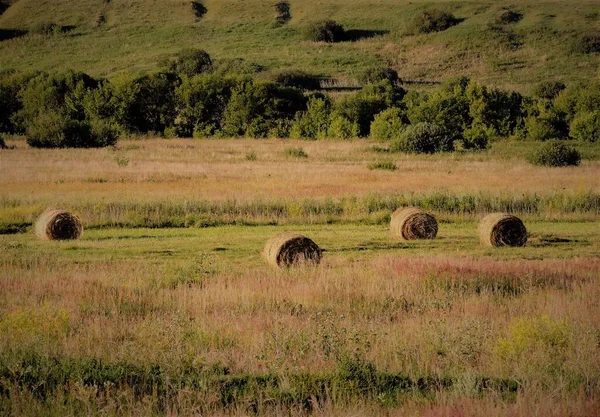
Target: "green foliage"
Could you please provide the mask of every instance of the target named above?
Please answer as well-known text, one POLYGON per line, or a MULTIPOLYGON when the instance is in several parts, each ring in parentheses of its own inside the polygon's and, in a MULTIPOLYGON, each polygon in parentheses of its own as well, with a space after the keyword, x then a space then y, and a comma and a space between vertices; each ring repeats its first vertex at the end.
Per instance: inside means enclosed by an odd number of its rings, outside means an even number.
POLYGON ((291 18, 291 10, 290 3, 284 0, 282 1, 278 1, 274 6, 276 15, 275 17, 277 24, 282 25, 286 24, 291 18))
POLYGON ((396 152, 415 153, 431 153, 452 151, 454 149, 453 140, 448 134, 446 130, 439 126, 431 123, 422 122, 408 127, 399 139, 394 140, 391 145, 391 150, 396 152))
POLYGON ((211 136, 216 134, 221 130, 224 113, 231 96, 232 91, 239 81, 233 78, 207 74, 203 74, 189 78, 184 78, 181 85, 176 89, 177 113, 175 123, 177 136, 190 137, 196 132, 204 132, 205 136, 211 136))
POLYGON ((45 36, 49 36, 56 35, 62 33, 62 27, 52 22, 40 22, 32 27, 30 30, 31 33, 37 34, 45 36))
POLYGON ((287 87, 294 87, 306 90, 316 90, 320 89, 320 82, 319 77, 297 70, 288 70, 284 71, 281 71, 275 74, 273 78, 273 82, 282 86, 287 87))
POLYGON ((284 155, 289 157, 300 158, 308 158, 308 154, 300 147, 296 147, 298 148, 290 147, 292 148, 288 148, 284 149, 284 155))
POLYGON ((593 81, 585 84, 578 84, 567 88, 558 95, 554 101, 554 108, 569 122, 573 120, 578 113, 592 112, 597 111, 600 107, 600 82, 593 81))
POLYGON ((229 77, 236 76, 250 76, 264 71, 264 67, 255 63, 246 61, 241 58, 236 58, 232 59, 221 59, 213 61, 210 73, 224 77, 229 76, 229 77))
POLYGON ((326 137, 330 125, 331 101, 324 97, 310 97, 306 111, 296 113, 295 119, 291 127, 290 137, 294 139, 322 139, 326 137))
POLYGON ((553 139, 565 138, 567 135, 567 128, 565 122, 557 112, 552 109, 544 110, 536 116, 530 116, 525 119, 524 123, 527 139, 538 141, 543 141, 553 139))
POLYGON ((251 137, 266 137, 271 129, 277 125, 279 120, 291 120, 297 112, 305 109, 306 101, 300 90, 292 88, 283 88, 271 83, 258 83, 249 79, 239 83, 232 89, 231 96, 223 115, 222 134, 229 137, 239 137, 245 135, 251 137))
POLYGON ((600 141, 600 110, 592 112, 582 112, 577 114, 570 124, 570 135, 574 138, 583 141, 592 142, 596 142, 600 141))
POLYGON ((304 39, 315 42, 322 42, 331 43, 343 41, 346 33, 342 26, 331 20, 325 20, 323 21, 315 22, 306 28, 304 32, 304 39))
POLYGON ((575 40, 572 47, 573 52, 577 53, 584 54, 600 53, 600 35, 594 33, 594 34, 583 35, 575 40))
POLYGON ((514 10, 509 9, 505 9, 495 18, 495 24, 500 25, 504 25, 517 23, 522 20, 523 14, 514 10))
POLYGON ((398 73, 394 69, 387 67, 375 66, 371 66, 359 73, 357 79, 359 83, 363 84, 374 84, 379 82, 383 80, 387 80, 393 83, 397 83, 399 80, 398 73))
POLYGON ((466 94, 466 90, 469 80, 462 78, 447 83, 430 95, 417 98, 413 95, 406 103, 408 110, 408 118, 412 124, 421 123, 426 123, 435 125, 444 130, 446 134, 453 139, 458 139, 462 138, 463 128, 471 123, 470 108, 469 101, 466 94))
POLYGON ((24 89, 31 78, 35 77, 35 74, 20 73, 12 71, 0 72, 0 132, 16 134, 24 133, 24 128, 20 112, 23 107, 22 101, 20 95, 21 90, 24 89))
POLYGON ((208 53, 201 49, 189 48, 191 49, 185 49, 176 54, 174 58, 166 61, 162 63, 162 66, 166 72, 171 72, 183 77, 191 77, 195 75, 201 74, 210 70, 212 66, 212 61, 208 53))
POLYGON ((581 158, 581 154, 574 148, 560 141, 549 141, 543 144, 534 152, 528 156, 528 160, 533 164, 537 165, 558 167, 569 166, 576 166, 580 164, 581 158))
POLYGON ((407 126, 408 121, 405 110, 394 107, 385 110, 376 115, 370 127, 370 137, 379 141, 388 141, 399 137, 407 126))
POLYGON ((495 130, 482 124, 475 124, 475 122, 472 126, 464 130, 463 135, 462 144, 463 142, 463 148, 467 150, 481 150, 489 148, 490 141, 496 134, 495 130))
POLYGON ((468 135, 470 140, 474 139, 473 135, 481 137, 484 132, 489 139, 493 136, 508 136, 512 135, 522 122, 523 116, 523 98, 518 92, 507 92, 497 89, 478 85, 474 82, 470 82, 465 91, 466 98, 469 104, 469 118, 463 118, 465 130, 463 135, 468 135))
POLYGON ((385 160, 381 161, 376 161, 367 165, 368 169, 373 170, 385 170, 394 171, 398 168, 393 161, 389 160, 385 160))
POLYGON ((545 81, 540 83, 534 87, 533 92, 534 97, 535 97, 547 100, 553 100, 566 88, 565 84, 559 81, 545 81))
POLYGON ((327 136, 336 139, 348 139, 355 138, 359 136, 359 127, 358 123, 352 121, 347 118, 341 114, 334 112, 331 116, 329 126, 327 132, 327 136))
POLYGON ((68 148, 72 147, 79 148, 104 147, 116 144, 118 136, 116 129, 105 122, 101 121, 77 120, 71 119, 68 115, 54 112, 49 112, 40 114, 27 124, 27 142, 30 146, 40 148, 68 148))
POLYGON ((436 9, 430 9, 419 14, 413 21, 410 27, 410 33, 417 34, 424 34, 443 31, 451 27, 456 25, 460 22, 453 14, 436 9))

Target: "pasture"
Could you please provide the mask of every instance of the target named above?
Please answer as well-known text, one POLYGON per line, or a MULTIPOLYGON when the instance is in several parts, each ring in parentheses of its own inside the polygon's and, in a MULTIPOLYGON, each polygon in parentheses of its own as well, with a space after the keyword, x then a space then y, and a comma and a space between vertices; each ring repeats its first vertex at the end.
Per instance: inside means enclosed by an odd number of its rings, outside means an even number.
POLYGON ((43 150, 29 148, 14 138, 0 156, 0 414, 61 416, 88 414, 111 415, 403 415, 448 416, 554 415, 591 416, 600 412, 600 285, 600 181, 597 144, 582 146, 583 162, 576 168, 545 168, 530 165, 521 158, 531 143, 503 141, 486 151, 418 156, 386 153, 371 141, 207 140, 123 140, 116 148, 43 150), (268 238, 285 230, 309 235, 324 251, 321 265, 278 270, 266 264, 260 254, 268 238), (479 243, 477 221, 489 211, 509 211, 522 218, 529 232, 528 244, 520 248, 487 248, 479 243), (440 228, 436 240, 403 242, 391 238, 388 219, 395 207, 418 205, 436 215, 440 228), (76 241, 49 242, 36 239, 30 226, 48 205, 76 211, 85 223, 84 237, 76 241), (394 171, 367 168, 382 159, 397 165, 394 171), (289 148, 301 148, 307 156, 299 156, 289 148))

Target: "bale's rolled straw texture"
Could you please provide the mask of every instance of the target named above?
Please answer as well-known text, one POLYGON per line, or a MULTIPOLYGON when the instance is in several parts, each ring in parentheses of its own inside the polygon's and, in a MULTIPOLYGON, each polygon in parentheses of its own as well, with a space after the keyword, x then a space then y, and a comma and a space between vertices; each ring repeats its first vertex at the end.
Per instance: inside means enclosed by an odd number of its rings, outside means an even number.
POLYGON ((286 267, 305 264, 311 264, 315 265, 319 263, 321 259, 322 251, 316 243, 309 238, 303 235, 288 233, 284 233, 269 239, 264 249, 263 255, 269 264, 279 267, 286 267))
POLYGON ((434 216, 414 207, 409 207, 396 210, 391 217, 390 227, 393 236, 397 238, 405 240, 426 239, 434 239, 438 231, 438 225, 434 216))
POLYGON ((46 240, 70 240, 80 238, 83 232, 83 224, 79 217, 69 212, 63 210, 50 208, 43 212, 38 218, 35 224, 35 234, 39 237, 46 240))
POLYGON ((493 247, 508 246, 524 246, 527 241, 527 231, 522 221, 517 217, 504 213, 493 213, 484 217, 481 221, 479 227, 479 235, 481 243, 487 246, 493 247))

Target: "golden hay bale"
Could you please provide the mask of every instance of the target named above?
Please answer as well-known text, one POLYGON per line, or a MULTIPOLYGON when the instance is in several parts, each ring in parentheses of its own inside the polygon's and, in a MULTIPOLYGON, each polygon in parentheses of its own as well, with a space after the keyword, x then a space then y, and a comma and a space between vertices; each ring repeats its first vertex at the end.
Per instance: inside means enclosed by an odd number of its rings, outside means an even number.
POLYGON ((397 238, 405 240, 424 239, 434 239, 438 231, 438 225, 434 216, 414 207, 409 207, 396 210, 391 217, 390 227, 393 236, 397 238))
POLYGON ((263 255, 269 264, 279 267, 286 267, 304 264, 311 264, 315 265, 319 263, 321 259, 322 251, 316 243, 306 236, 290 233, 282 233, 269 239, 264 249, 263 255))
POLYGON ((493 247, 508 246, 524 246, 527 241, 527 231, 522 221, 517 217, 504 213, 493 213, 484 217, 479 224, 479 235, 481 243, 487 246, 493 247))
POLYGON ((43 212, 38 218, 34 227, 36 236, 46 240, 70 240, 80 238, 83 232, 83 225, 81 219, 77 216, 69 212, 63 210, 50 208, 43 212))

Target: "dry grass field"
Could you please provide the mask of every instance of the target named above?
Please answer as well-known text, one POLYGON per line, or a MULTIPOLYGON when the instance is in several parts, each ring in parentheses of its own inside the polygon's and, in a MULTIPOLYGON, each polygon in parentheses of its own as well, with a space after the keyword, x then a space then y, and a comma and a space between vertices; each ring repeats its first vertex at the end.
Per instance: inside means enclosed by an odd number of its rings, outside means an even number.
POLYGON ((370 141, 306 142, 263 140, 149 140, 122 141, 116 149, 86 150, 32 150, 19 141, 8 141, 16 148, 0 151, 0 216, 4 234, 0 234, 0 414, 53 416, 242 415, 594 416, 600 414, 600 229, 599 222, 600 164, 593 156, 576 168, 539 168, 522 161, 520 144, 498 143, 488 152, 417 157, 380 153, 370 141), (319 267, 276 270, 259 257, 267 238, 284 230, 307 234, 326 251, 319 267), (476 224, 487 210, 509 208, 524 219, 530 236, 526 247, 491 249, 479 244, 476 224), (394 207, 411 201, 432 210, 440 221, 437 240, 404 242, 392 240, 387 222, 394 207), (79 241, 49 242, 36 239, 30 225, 45 207, 56 204, 81 214, 87 228, 79 241), (369 170, 366 166, 381 159, 395 162, 397 171, 369 170), (286 149, 302 147, 308 157, 287 156, 286 149))

